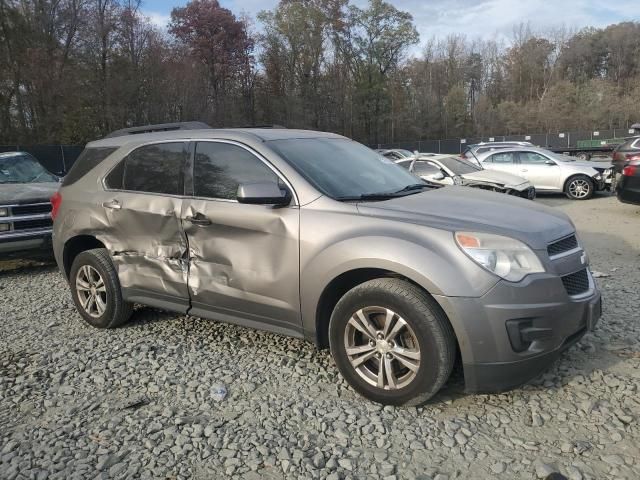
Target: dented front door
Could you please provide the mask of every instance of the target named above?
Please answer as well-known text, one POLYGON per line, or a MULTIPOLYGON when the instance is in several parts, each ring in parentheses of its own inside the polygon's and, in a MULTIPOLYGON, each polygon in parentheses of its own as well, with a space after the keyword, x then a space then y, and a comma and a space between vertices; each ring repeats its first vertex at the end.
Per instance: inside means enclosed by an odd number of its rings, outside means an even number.
POLYGON ((292 334, 301 333, 299 292, 299 208, 294 205, 282 208, 260 205, 239 204, 234 198, 239 183, 267 180, 278 181, 278 177, 248 149, 232 143, 200 142, 196 145, 193 177, 194 199, 185 200, 182 217, 189 245, 189 290, 191 297, 191 314, 292 334))

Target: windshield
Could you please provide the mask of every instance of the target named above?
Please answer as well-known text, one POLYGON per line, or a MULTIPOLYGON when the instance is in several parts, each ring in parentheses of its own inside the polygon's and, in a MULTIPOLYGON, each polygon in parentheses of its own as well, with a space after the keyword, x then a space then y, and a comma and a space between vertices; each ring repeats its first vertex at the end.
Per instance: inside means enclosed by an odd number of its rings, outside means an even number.
POLYGON ((46 170, 35 158, 25 152, 17 155, 4 156, 0 156, 0 184, 5 184, 12 183, 16 184, 27 183, 34 183, 57 182, 57 177, 46 170))
POLYGON ((397 150, 393 150, 406 158, 411 157, 414 155, 411 151, 403 149, 395 149, 397 150))
POLYGON ((468 174, 482 170, 482 168, 473 164, 468 161, 455 157, 446 157, 444 158, 439 158, 438 161, 455 174, 460 175, 468 174))
POLYGON ((391 161, 359 143, 346 139, 324 138, 277 140, 267 142, 269 146, 321 192, 335 199, 348 199, 377 194, 392 194, 419 183, 428 186, 422 181, 391 161))

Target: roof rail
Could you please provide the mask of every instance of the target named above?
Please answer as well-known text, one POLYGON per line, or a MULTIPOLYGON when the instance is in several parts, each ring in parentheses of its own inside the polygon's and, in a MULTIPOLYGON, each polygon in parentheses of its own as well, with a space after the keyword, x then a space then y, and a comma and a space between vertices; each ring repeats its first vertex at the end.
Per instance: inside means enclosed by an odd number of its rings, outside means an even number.
POLYGON ((126 128, 114 131, 105 136, 104 138, 108 138, 131 135, 166 131, 185 130, 208 129, 212 127, 202 122, 197 122, 182 122, 158 124, 126 128))
POLYGON ((286 127, 281 125, 275 124, 258 124, 254 125, 247 125, 236 128, 249 129, 254 129, 252 128, 259 129, 286 129, 286 127))

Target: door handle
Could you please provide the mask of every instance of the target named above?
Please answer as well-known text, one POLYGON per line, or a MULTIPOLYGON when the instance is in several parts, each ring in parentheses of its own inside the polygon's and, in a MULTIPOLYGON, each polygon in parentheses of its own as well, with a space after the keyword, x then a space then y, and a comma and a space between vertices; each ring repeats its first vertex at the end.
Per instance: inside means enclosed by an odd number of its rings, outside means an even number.
POLYGON ((113 200, 101 203, 103 207, 115 210, 120 210, 122 207, 121 203, 116 199, 113 199, 113 200))
POLYGON ((204 226, 211 225, 212 221, 205 216, 199 213, 198 213, 193 216, 186 216, 185 220, 195 225, 200 226, 204 226))

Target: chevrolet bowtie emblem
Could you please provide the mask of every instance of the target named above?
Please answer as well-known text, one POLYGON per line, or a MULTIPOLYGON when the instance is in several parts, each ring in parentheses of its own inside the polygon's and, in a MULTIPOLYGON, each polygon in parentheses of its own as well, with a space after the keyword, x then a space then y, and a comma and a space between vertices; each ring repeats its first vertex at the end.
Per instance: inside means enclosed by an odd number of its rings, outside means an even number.
POLYGON ((583 265, 586 264, 586 255, 587 254, 583 253, 580 258, 581 262, 583 265))

